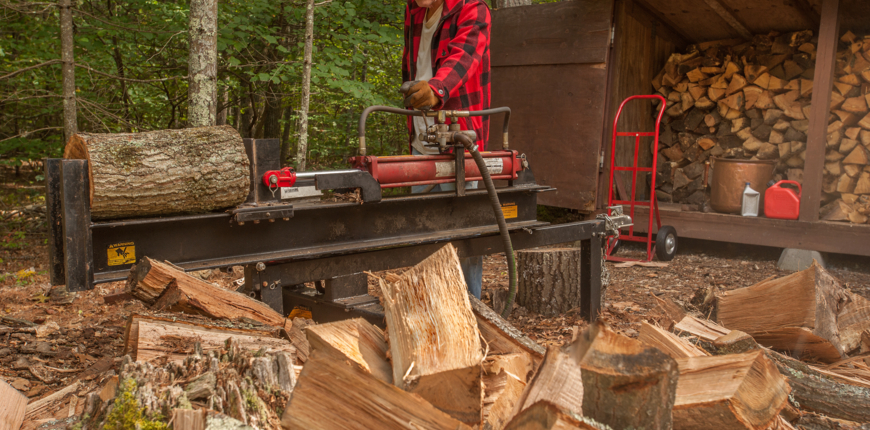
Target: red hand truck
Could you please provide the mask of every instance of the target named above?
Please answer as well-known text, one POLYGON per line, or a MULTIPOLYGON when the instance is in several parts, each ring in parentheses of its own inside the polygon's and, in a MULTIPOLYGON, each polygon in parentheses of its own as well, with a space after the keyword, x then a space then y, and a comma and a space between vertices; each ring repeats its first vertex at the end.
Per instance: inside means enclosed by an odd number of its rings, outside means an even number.
POLYGON ((610 237, 607 244, 606 257, 607 261, 651 261, 655 254, 660 261, 669 261, 673 259, 677 249, 677 237, 676 230, 671 226, 662 226, 655 192, 660 123, 666 108, 666 99, 659 95, 640 95, 627 98, 621 103, 613 123, 613 131, 610 162, 608 205, 608 215, 610 215, 614 205, 628 205, 630 218, 635 219, 635 206, 645 206, 649 208, 647 235, 636 235, 634 231, 634 225, 628 226, 628 233, 610 237), (626 104, 634 99, 659 99, 660 107, 656 120, 655 132, 618 132, 617 128, 619 119, 626 104), (635 137, 633 166, 616 166, 616 146, 618 137, 635 137), (647 246, 646 260, 614 256, 621 241, 645 242, 647 246), (614 173, 618 171, 625 171, 632 172, 632 184, 630 194, 630 200, 622 200, 615 198, 614 183, 614 173), (654 149, 652 153, 652 167, 638 167, 638 158, 641 137, 654 137, 654 149), (649 201, 637 201, 637 181, 639 172, 649 172, 651 176, 649 194, 649 201), (655 245, 653 245, 653 218, 658 226, 655 245))

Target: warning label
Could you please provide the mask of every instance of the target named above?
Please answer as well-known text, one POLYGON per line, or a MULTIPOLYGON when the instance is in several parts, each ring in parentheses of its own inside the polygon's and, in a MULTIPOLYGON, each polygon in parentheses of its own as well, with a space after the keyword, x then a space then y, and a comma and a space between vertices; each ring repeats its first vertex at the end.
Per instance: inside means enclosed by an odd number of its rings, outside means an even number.
POLYGON ((510 219, 518 217, 518 208, 516 203, 504 203, 501 207, 505 219, 510 219))
POLYGON ((127 242, 125 243, 121 243, 110 245, 107 250, 108 258, 108 266, 116 266, 136 263, 135 248, 134 242, 127 242))
MULTIPOLYGON (((435 162, 436 172, 436 177, 444 177, 455 176, 455 161, 450 161, 448 162, 435 162)), ((490 175, 500 175, 502 172, 505 164, 501 158, 486 158, 484 161, 490 175)))

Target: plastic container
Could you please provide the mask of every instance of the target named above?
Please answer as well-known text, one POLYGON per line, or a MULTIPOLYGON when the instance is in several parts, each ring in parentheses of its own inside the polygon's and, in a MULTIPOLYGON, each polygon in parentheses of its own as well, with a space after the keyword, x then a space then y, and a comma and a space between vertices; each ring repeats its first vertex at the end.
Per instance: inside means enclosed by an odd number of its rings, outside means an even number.
POLYGON ((760 192, 752 189, 749 182, 746 182, 742 197, 741 215, 748 217, 757 217, 759 213, 760 203, 760 192))
POLYGON ((794 181, 783 180, 776 183, 766 190, 764 206, 765 217, 779 219, 796 220, 799 216, 801 193, 801 185, 794 181), (790 188, 780 187, 784 184, 790 184, 797 187, 797 192, 790 188))

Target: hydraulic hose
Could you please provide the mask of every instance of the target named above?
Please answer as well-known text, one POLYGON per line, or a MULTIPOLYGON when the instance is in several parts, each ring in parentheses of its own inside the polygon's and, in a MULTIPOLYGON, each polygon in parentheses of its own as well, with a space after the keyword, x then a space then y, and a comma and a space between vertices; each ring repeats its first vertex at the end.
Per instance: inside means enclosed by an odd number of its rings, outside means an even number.
POLYGON ((462 144, 471 154, 480 172, 488 193, 492 207, 503 243, 508 264, 509 280, 509 291, 505 306, 501 313, 502 317, 507 318, 510 313, 516 293, 517 283, 517 270, 515 257, 508 229, 494 185, 484 160, 473 141, 466 135, 459 133, 454 133, 454 140, 462 144))

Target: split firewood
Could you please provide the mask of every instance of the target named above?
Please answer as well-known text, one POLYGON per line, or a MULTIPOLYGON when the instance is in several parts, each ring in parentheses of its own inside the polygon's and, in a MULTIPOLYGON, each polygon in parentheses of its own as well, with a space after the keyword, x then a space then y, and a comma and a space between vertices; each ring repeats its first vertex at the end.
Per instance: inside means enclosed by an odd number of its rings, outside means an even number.
MULTIPOLYGON (((355 363, 338 360, 314 350, 310 356, 301 373, 282 417, 283 428, 335 430, 401 429, 416 428, 454 430, 471 428, 435 407, 421 397, 379 380, 355 363)), ((458 393, 445 392, 445 396, 458 393)))
POLYGON ((483 379, 485 388, 484 404, 483 409, 484 425, 492 429, 502 429, 512 415, 514 409, 527 384, 532 372, 532 365, 529 355, 524 353, 513 353, 515 354, 495 355, 488 356, 484 364, 484 375, 483 379))
POLYGON ((674 429, 765 429, 772 425, 787 402, 790 390, 785 378, 779 373, 776 366, 759 350, 747 353, 708 357, 677 358, 680 372, 673 414, 674 429))
POLYGON ((393 383, 404 390, 417 394, 440 410, 465 423, 476 424, 480 422, 483 394, 481 380, 481 365, 483 354, 480 345, 480 335, 468 296, 458 257, 454 247, 448 244, 414 267, 400 276, 389 274, 386 280, 378 278, 386 317, 393 372, 393 383))
POLYGON ((542 362, 518 400, 513 414, 516 415, 538 402, 545 401, 552 403, 563 409, 579 413, 582 413, 583 397, 583 385, 580 366, 576 359, 562 348, 550 345, 542 362))
POLYGON ((217 319, 226 319, 247 318, 276 327, 284 326, 284 318, 264 303, 237 292, 226 290, 189 275, 169 265, 144 256, 141 261, 132 267, 127 282, 127 286, 133 296, 150 304, 154 304, 155 308, 203 315, 217 319))
POLYGON ((180 362, 187 356, 194 353, 194 345, 198 342, 205 351, 219 350, 224 347, 228 339, 233 338, 245 349, 258 350, 262 348, 268 351, 281 351, 294 355, 297 349, 286 340, 277 338, 269 331, 235 329, 216 327, 133 314, 129 317, 125 334, 123 354, 128 355, 136 362, 149 362, 162 357, 171 362, 180 362))
POLYGON ((163 130, 139 133, 98 134, 82 133, 74 134, 66 144, 63 158, 88 160, 90 184, 91 213, 92 219, 109 219, 205 212, 236 206, 244 201, 249 193, 251 176, 249 163, 242 140, 237 130, 226 125, 220 126, 163 130))
POLYGON ((703 320, 689 315, 684 318, 673 327, 676 331, 688 333, 693 335, 708 342, 713 342, 725 335, 729 334, 731 330, 724 328, 713 322, 708 320, 703 320))
MULTIPOLYGON (((67 401, 74 396, 77 391, 82 385, 81 381, 77 381, 47 396, 35 401, 28 403, 25 412, 24 419, 25 423, 24 427, 27 427, 27 423, 39 419, 55 417, 55 413, 62 409, 61 414, 69 410, 67 401)), ((67 413, 63 418, 69 417, 67 413)))
POLYGON ((718 321, 726 327, 742 331, 754 337, 759 344, 781 350, 790 351, 797 356, 829 362, 834 362, 845 356, 837 325, 837 315, 840 308, 848 299, 837 281, 815 262, 809 269, 781 278, 764 281, 750 287, 720 293, 717 299, 718 321), (777 307, 775 311, 768 305, 773 302, 789 305, 777 307))
POLYGON ((0 380, 0 399, 4 399, 0 403, 0 430, 18 430, 23 422, 27 408, 28 398, 19 392, 5 381, 0 380))
POLYGON ((870 329, 870 301, 856 294, 850 292, 848 294, 848 302, 840 309, 837 320, 841 343, 845 352, 851 352, 861 347, 862 339, 862 334, 867 333, 870 329))
POLYGON ((306 333, 305 329, 310 326, 314 325, 313 321, 307 318, 296 317, 292 319, 291 325, 287 332, 291 342, 297 350, 297 357, 300 362, 304 363, 307 361, 311 348, 306 333))
POLYGON ((598 423, 591 419, 552 403, 542 400, 532 405, 513 418, 504 428, 506 430, 612 430, 612 427, 598 423))
POLYGON ((639 331, 638 340, 656 348, 667 354, 673 358, 684 358, 708 356, 709 354, 676 335, 653 325, 643 322, 639 331))
POLYGON ((482 346, 488 350, 490 354, 508 354, 517 353, 528 354, 531 360, 533 370, 537 369, 544 357, 546 349, 534 342, 508 322, 502 318, 492 309, 478 299, 469 294, 469 298, 481 337, 482 346))
POLYGON ((392 369, 387 357, 388 348, 385 340, 383 331, 362 318, 356 318, 324 324, 312 325, 307 328, 307 337, 312 350, 322 350, 324 355, 333 357, 338 360, 349 360, 356 363, 363 369, 369 372, 376 378, 387 383, 393 383, 392 369))

